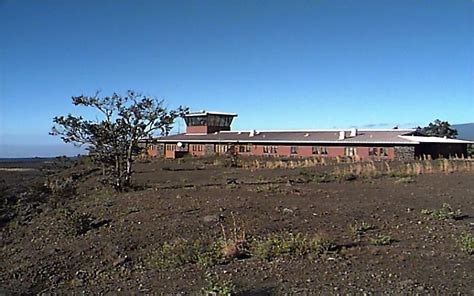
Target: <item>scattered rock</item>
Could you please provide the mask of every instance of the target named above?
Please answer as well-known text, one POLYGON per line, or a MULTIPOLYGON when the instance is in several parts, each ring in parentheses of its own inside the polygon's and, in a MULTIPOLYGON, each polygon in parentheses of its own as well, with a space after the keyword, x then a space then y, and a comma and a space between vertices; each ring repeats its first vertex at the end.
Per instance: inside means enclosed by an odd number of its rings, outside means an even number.
POLYGON ((113 262, 113 266, 116 267, 120 266, 131 260, 127 255, 120 257, 116 260, 113 262))
POLYGON ((235 178, 227 178, 226 180, 226 184, 238 184, 237 179, 235 178))
POLYGON ((207 223, 216 223, 224 219, 223 215, 215 214, 213 215, 207 215, 202 218, 202 222, 203 221, 207 223))
POLYGON ((105 225, 109 224, 112 220, 110 219, 97 219, 93 221, 90 224, 91 228, 98 228, 105 225))
POLYGON ((344 180, 347 181, 352 181, 357 179, 356 175, 349 173, 351 174, 348 174, 344 175, 344 180))

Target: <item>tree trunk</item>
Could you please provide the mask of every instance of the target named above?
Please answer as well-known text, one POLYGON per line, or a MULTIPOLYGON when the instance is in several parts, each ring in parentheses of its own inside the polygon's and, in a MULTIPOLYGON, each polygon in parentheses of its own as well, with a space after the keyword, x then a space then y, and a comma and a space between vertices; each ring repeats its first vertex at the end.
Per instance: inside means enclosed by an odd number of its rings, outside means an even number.
POLYGON ((120 191, 122 190, 121 173, 121 168, 119 156, 115 156, 115 186, 116 190, 120 191))
POLYGON ((131 182, 132 168, 132 163, 133 161, 132 156, 133 142, 132 140, 129 144, 127 151, 126 160, 126 173, 125 178, 127 186, 128 184, 129 186, 131 182))

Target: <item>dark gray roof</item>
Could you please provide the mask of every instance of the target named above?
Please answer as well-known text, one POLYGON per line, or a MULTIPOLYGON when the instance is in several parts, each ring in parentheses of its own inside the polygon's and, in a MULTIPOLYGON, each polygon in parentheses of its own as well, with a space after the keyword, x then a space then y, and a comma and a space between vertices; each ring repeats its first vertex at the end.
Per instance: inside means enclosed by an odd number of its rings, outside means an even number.
POLYGON ((318 130, 296 131, 225 131, 209 134, 180 134, 167 136, 156 138, 157 142, 181 142, 190 143, 194 142, 201 143, 292 143, 308 144, 315 143, 341 144, 345 143, 362 144, 417 144, 419 142, 404 138, 398 136, 414 134, 414 130, 409 130, 394 129, 390 130, 358 130, 356 136, 350 137, 351 132, 349 130, 345 131, 345 135, 344 139, 339 139, 340 130, 318 130))

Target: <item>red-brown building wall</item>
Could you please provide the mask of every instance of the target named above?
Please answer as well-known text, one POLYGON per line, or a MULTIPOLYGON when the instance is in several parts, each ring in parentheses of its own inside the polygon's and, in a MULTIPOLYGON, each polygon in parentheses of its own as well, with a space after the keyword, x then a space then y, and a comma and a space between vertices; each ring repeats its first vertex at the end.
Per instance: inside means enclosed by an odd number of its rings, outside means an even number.
POLYGON ((207 134, 208 130, 207 126, 187 126, 186 131, 187 134, 207 134))
MULTIPOLYGON (((288 157, 292 156, 297 157, 312 157, 316 156, 321 157, 332 157, 345 156, 345 147, 341 146, 316 146, 326 148, 328 154, 313 154, 313 146, 302 146, 280 145, 251 145, 251 153, 239 152, 238 146, 236 149, 237 153, 241 155, 271 156, 279 156, 288 157), (277 153, 264 153, 264 146, 272 147, 270 146, 277 146, 277 153), (296 147, 296 154, 291 154, 291 147, 296 147)), ((376 146, 370 147, 362 147, 352 146, 356 148, 356 157, 364 159, 395 159, 395 152, 393 147, 385 147, 387 152, 387 156, 373 156, 369 155, 369 148, 375 148, 379 149, 383 147, 376 146)), ((269 148, 268 151, 272 151, 269 148)))
MULTIPOLYGON (((313 146, 303 145, 305 146, 279 145, 250 145, 250 152, 246 152, 246 148, 242 150, 245 152, 240 152, 239 145, 237 145, 233 148, 235 153, 241 155, 245 155, 285 157, 325 157, 332 158, 345 156, 345 146, 324 146, 314 145, 317 147, 324 147, 328 154, 313 154, 313 146), (296 153, 291 154, 292 147, 296 147, 296 153), (276 147, 276 153, 272 153, 271 147, 276 147), (267 153, 264 152, 264 147, 268 146, 267 153)), ((395 159, 395 151, 394 147, 384 147, 387 154, 386 156, 374 155, 369 155, 369 149, 374 148, 379 149, 383 147, 375 146, 368 147, 354 146, 350 146, 356 148, 356 154, 354 157, 357 159, 384 159, 391 160, 395 159)), ((193 143, 188 145, 186 151, 182 151, 179 153, 188 153, 193 156, 197 157, 206 155, 206 144, 193 143)), ((164 154, 165 158, 175 158, 176 144, 166 144, 164 154)), ((148 155, 152 156, 156 156, 159 154, 155 146, 148 148, 148 155)), ((218 154, 226 154, 225 152, 217 153, 218 154)), ((248 147, 245 143, 243 146, 248 147)), ((230 147, 228 151, 232 151, 230 147)))
POLYGON ((153 157, 158 156, 158 150, 156 145, 152 145, 147 148, 147 155, 151 156, 153 157))
POLYGON ((210 126, 187 126, 186 131, 187 134, 205 134, 212 133, 220 131, 226 131, 230 130, 230 127, 226 127, 210 126))
POLYGON ((193 156, 204 156, 206 152, 205 151, 205 145, 203 144, 189 144, 189 148, 188 149, 189 153, 193 156))

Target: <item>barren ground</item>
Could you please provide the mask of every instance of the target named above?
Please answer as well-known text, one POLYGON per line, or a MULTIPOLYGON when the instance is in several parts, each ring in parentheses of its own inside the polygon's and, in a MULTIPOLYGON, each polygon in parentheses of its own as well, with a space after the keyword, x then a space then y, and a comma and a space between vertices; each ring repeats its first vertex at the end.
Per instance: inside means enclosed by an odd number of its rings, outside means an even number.
POLYGON ((474 256, 462 251, 458 242, 461 233, 474 233, 474 172, 436 173, 407 178, 384 177, 331 180, 327 181, 313 177, 325 171, 326 167, 287 169, 265 169, 253 170, 223 167, 191 160, 182 163, 154 160, 137 164, 135 182, 143 186, 133 191, 121 193, 103 190, 96 180, 98 172, 79 174, 84 165, 74 167, 67 163, 1 164, 0 177, 1 212, 0 247, 0 288, 13 293, 65 292, 106 293, 127 292, 138 293, 191 294, 200 293, 206 285, 205 274, 210 271, 222 282, 228 280, 234 282, 236 294, 249 295, 378 293, 397 294, 413 293, 450 294, 474 294, 474 256), (193 263, 163 268, 152 263, 153 257, 163 244, 183 240, 217 241, 223 237, 222 228, 229 234, 235 226, 250 240, 282 232, 324 237, 333 242, 334 247, 316 256, 280 256, 267 261, 251 255, 247 258, 230 260, 209 266, 193 263), (47 178, 74 174, 76 192, 61 195, 51 193, 41 186, 47 178), (454 219, 437 219, 421 211, 442 208, 444 203, 463 212, 454 219), (364 222, 373 226, 358 237, 350 230, 350 226, 364 222), (381 235, 391 238, 387 245, 375 244, 372 239, 381 235), (85 227, 73 223, 79 214, 89 218, 85 227))

